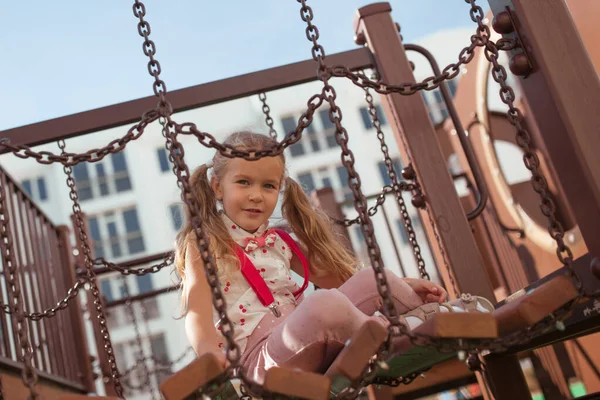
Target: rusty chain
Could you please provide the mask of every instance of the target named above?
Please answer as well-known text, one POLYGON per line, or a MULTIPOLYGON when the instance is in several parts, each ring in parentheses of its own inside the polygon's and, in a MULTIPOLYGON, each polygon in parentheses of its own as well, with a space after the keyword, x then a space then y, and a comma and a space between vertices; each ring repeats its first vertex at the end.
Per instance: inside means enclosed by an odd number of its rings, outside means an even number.
MULTIPOLYGON (((148 39, 151 26, 144 20, 145 6, 136 0, 133 8, 135 16, 139 18, 138 31, 144 39, 144 53, 149 57, 148 72, 155 78, 153 89, 159 100, 157 108, 144 114, 140 122, 131 128, 125 136, 115 140, 105 147, 78 154, 65 152, 62 140, 61 156, 48 152, 34 152, 26 146, 13 146, 5 139, 0 140, 0 144, 21 158, 33 158, 41 164, 62 163, 66 173, 80 240, 83 250, 88 277, 101 326, 103 338, 117 392, 122 397, 122 389, 108 333, 93 269, 97 261, 91 259, 87 236, 85 232, 71 167, 80 162, 95 162, 112 153, 122 151, 127 143, 140 137, 147 125, 160 117, 170 159, 184 199, 191 211, 194 230, 213 296, 213 303, 223 321, 223 333, 227 342, 227 358, 231 364, 222 379, 230 377, 235 367, 239 366, 239 349, 233 339, 233 326, 228 318, 214 263, 198 212, 198 207, 189 187, 189 170, 183 159, 184 151, 177 139, 178 134, 194 135, 202 145, 216 150, 227 157, 241 157, 247 160, 255 160, 267 156, 278 155, 301 138, 302 132, 312 121, 314 112, 326 101, 330 107, 329 115, 336 128, 336 140, 342 149, 342 161, 348 172, 349 181, 362 230, 366 240, 375 273, 378 290, 384 301, 383 313, 391 322, 391 335, 406 334, 417 345, 433 345, 441 351, 485 349, 500 351, 515 344, 526 342, 539 333, 552 329, 565 317, 576 300, 556 311, 553 315, 523 331, 496 340, 441 340, 415 334, 397 323, 397 313, 391 301, 379 248, 373 234, 373 227, 370 219, 371 213, 361 192, 360 178, 354 168, 354 154, 347 148, 348 135, 341 123, 342 114, 335 101, 337 96, 329 81, 329 77, 345 77, 364 89, 371 89, 381 94, 397 93, 408 96, 422 90, 433 90, 443 82, 458 75, 461 66, 471 61, 476 47, 484 47, 486 57, 493 65, 492 76, 501 86, 500 97, 509 108, 508 118, 517 130, 517 142, 524 151, 525 166, 532 172, 532 185, 541 198, 541 210, 549 220, 549 233, 557 243, 557 256, 568 270, 582 297, 583 291, 581 281, 572 266, 572 253, 564 241, 564 229, 555 216, 556 208, 546 181, 539 168, 539 161, 531 146, 531 137, 524 127, 522 114, 514 105, 514 91, 506 82, 506 70, 498 63, 498 51, 514 49, 518 44, 514 41, 500 39, 496 44, 490 40, 489 29, 483 22, 483 10, 472 0, 465 0, 471 7, 471 17, 478 25, 476 34, 471 37, 471 44, 460 52, 458 62, 447 66, 439 76, 431 76, 416 84, 387 85, 379 80, 371 80, 342 66, 326 67, 324 48, 318 43, 319 33, 317 27, 312 23, 313 13, 305 0, 296 0, 302 5, 301 18, 307 23, 306 36, 313 44, 311 52, 318 65, 317 76, 323 83, 323 90, 309 99, 306 112, 302 115, 295 131, 287 133, 283 141, 268 149, 237 150, 231 146, 220 144, 212 135, 199 131, 193 123, 177 124, 170 119, 172 109, 166 98, 166 86, 160 78, 160 64, 154 58, 156 50, 154 43, 148 39)), ((2 248, 5 265, 14 265, 7 217, 2 218, 2 248)), ((242 393, 247 399, 248 389, 255 393, 265 393, 260 386, 255 384, 238 371, 242 383, 242 393)), ((24 320, 17 295, 15 308, 17 321, 24 320)), ((0 216, 4 213, 4 193, 0 190, 0 216)), ((30 345, 22 349, 31 362, 32 355, 30 345)), ((412 382, 413 376, 401 379, 412 382)), ((112 264, 101 260, 108 268, 112 264)), ((367 383, 363 374, 361 384, 367 383)), ((144 273, 157 271, 150 269, 144 273)))
POLYGON ((116 271, 124 275, 131 275, 142 276, 147 274, 156 273, 165 268, 172 265, 174 261, 174 253, 170 252, 161 262, 148 267, 137 268, 129 267, 123 267, 117 264, 108 261, 102 257, 92 260, 93 264, 99 266, 103 266, 112 271, 116 271))
POLYGON ((14 310, 13 327, 16 331, 16 341, 20 347, 18 354, 19 359, 23 362, 23 368, 21 374, 22 380, 29 392, 28 399, 34 400, 39 398, 40 394, 36 387, 38 380, 37 372, 33 364, 33 359, 34 353, 29 338, 30 338, 24 313, 24 304, 22 291, 20 287, 16 262, 13 236, 10 224, 9 214, 7 211, 6 203, 7 199, 4 186, 0 184, 0 246, 2 254, 2 263, 4 270, 8 296, 13 310, 14 310))
POLYGON ((33 151, 29 146, 21 145, 12 145, 8 138, 0 138, 0 148, 4 148, 10 151, 16 156, 23 159, 32 158, 41 164, 49 165, 57 162, 70 167, 82 162, 98 162, 108 155, 120 152, 125 149, 128 143, 139 139, 144 132, 147 125, 156 120, 159 115, 156 110, 150 110, 142 115, 141 121, 131 127, 123 137, 112 140, 109 144, 104 147, 93 149, 83 153, 71 153, 63 152, 59 155, 49 151, 33 151))
MULTIPOLYGON (((368 88, 363 88, 373 126, 376 130, 388 175, 392 183, 392 186, 401 215, 405 230, 414 255, 421 278, 431 280, 430 276, 427 271, 424 259, 422 257, 421 250, 404 200, 402 194, 401 182, 398 181, 398 175, 395 170, 393 162, 389 154, 389 149, 386 143, 385 138, 378 115, 377 110, 373 102, 373 97, 368 88)), ((420 192, 420 188, 417 183, 413 183, 414 190, 420 192)))
POLYGON ((273 125, 274 125, 274 121, 272 117, 270 115, 270 108, 266 100, 266 94, 265 92, 261 92, 258 96, 262 104, 262 111, 265 116, 265 122, 269 129, 269 136, 274 139, 276 140, 277 138, 277 133, 273 125))
MULTIPOLYGON (((383 205, 386 199, 387 195, 392 193, 395 191, 391 185, 384 185, 381 192, 377 197, 375 205, 374 205, 368 209, 368 215, 372 217, 378 212, 379 207, 383 205)), ((360 223, 360 218, 358 216, 352 219, 344 218, 346 219, 337 219, 332 217, 328 217, 332 220, 337 224, 349 227, 355 224, 360 223)), ((399 190, 403 191, 410 192, 417 190, 417 186, 411 182, 399 182, 398 184, 399 190)))
POLYGON ((155 96, 159 97, 159 101, 156 110, 161 116, 171 115, 173 111, 171 105, 166 98, 167 89, 164 81, 160 79, 161 67, 159 62, 155 59, 156 47, 153 41, 148 38, 151 32, 150 24, 144 19, 146 13, 146 9, 144 4, 140 0, 135 0, 133 6, 133 14, 139 21, 137 27, 138 33, 144 40, 142 46, 144 54, 150 59, 147 65, 148 72, 154 79, 153 85, 152 85, 155 96))
MULTIPOLYGON (((55 316, 57 312, 67 308, 70 301, 77 297, 81 288, 82 288, 87 281, 84 277, 79 277, 74 285, 68 289, 66 297, 57 302, 55 306, 40 312, 28 312, 30 313, 23 312, 24 317, 33 321, 38 321, 44 318, 50 318, 55 316)), ((5 314, 16 314, 16 310, 14 306, 0 302, 0 307, 5 314)))
MULTIPOLYGON (((120 381, 118 369, 107 325, 107 321, 103 309, 100 291, 97 285, 96 275, 94 270, 88 236, 85 230, 85 224, 78 198, 78 194, 71 166, 63 165, 63 171, 67 177, 66 182, 70 190, 69 196, 72 201, 72 210, 75 217, 75 221, 77 229, 77 234, 81 248, 80 251, 84 256, 84 263, 87 274, 87 279, 93 298, 93 303, 95 307, 99 321, 100 328, 105 350, 111 371, 111 375, 117 395, 123 399, 123 388, 120 381)), ((57 142, 64 156, 65 153, 65 143, 62 139, 57 142)))
POLYGON ((176 177, 181 184, 182 190, 182 199, 187 205, 190 212, 190 220, 195 234, 196 244, 200 252, 204 265, 206 275, 212 294, 213 305, 218 314, 221 319, 221 331, 225 338, 227 343, 226 357, 230 364, 227 369, 227 374, 231 373, 233 368, 238 367, 241 355, 240 350, 233 337, 233 325, 226 312, 226 304, 223 296, 218 277, 215 262, 213 257, 209 250, 209 240, 202 228, 203 222, 199 212, 200 208, 196 198, 193 196, 189 180, 191 175, 188 167, 184 160, 184 149, 177 137, 177 125, 167 117, 168 122, 165 126, 165 134, 169 141, 168 150, 174 161, 176 177))
POLYGON ((137 347, 136 364, 141 363, 143 370, 144 376, 142 385, 148 386, 150 390, 150 396, 153 398, 155 394, 153 385, 151 385, 150 371, 145 360, 146 359, 144 349, 143 341, 134 307, 130 299, 131 295, 126 275, 121 275, 120 278, 124 292, 124 296, 128 299, 125 304, 125 307, 130 320, 134 328, 135 343, 137 347))

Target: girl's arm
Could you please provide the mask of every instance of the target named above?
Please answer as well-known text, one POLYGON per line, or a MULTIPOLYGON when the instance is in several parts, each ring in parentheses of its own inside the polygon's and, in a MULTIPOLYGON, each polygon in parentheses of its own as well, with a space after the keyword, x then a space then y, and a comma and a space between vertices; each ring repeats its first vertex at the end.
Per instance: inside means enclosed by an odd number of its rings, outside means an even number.
POLYGON ((185 329, 189 340, 194 350, 198 356, 208 353, 213 353, 225 367, 226 360, 225 356, 220 350, 218 346, 218 339, 213 320, 213 311, 211 290, 206 278, 202 259, 194 240, 187 244, 186 257, 185 274, 186 282, 184 295, 187 297, 187 313, 185 319, 185 329))
MULTIPOLYGON (((325 289, 337 288, 344 283, 343 279, 337 275, 331 273, 327 273, 322 275, 317 276, 313 273, 311 273, 310 278, 310 282, 311 282, 320 288, 325 289)), ((291 269, 302 277, 304 276, 304 268, 300 259, 294 254, 291 261, 291 269)), ((307 255, 306 251, 303 252, 307 255)))

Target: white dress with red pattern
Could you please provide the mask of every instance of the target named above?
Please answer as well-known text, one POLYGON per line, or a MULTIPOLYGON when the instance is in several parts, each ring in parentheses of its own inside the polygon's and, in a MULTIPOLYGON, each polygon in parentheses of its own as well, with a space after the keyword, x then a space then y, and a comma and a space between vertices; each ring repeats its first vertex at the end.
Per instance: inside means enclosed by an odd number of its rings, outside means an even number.
MULTIPOLYGON (((222 265, 218 265, 219 279, 227 306, 227 313, 234 326, 234 338, 242 353, 245 349, 248 338, 266 314, 272 315, 271 311, 260 302, 256 294, 244 277, 239 269, 226 268, 222 265)), ((272 293, 276 304, 280 305, 296 303, 293 294, 299 287, 292 279, 290 272, 290 262, 293 254, 291 250, 279 235, 275 234, 274 240, 267 240, 267 245, 246 251, 248 256, 272 293)), ((263 237, 267 230, 268 223, 263 224, 255 233, 250 233, 244 230, 222 213, 222 217, 233 240, 241 246, 245 246, 248 238, 256 238, 263 237)), ((218 313, 213 308, 213 318, 219 339, 219 347, 225 350, 225 339, 220 330, 218 313)), ((248 246, 252 248, 257 246, 248 246)))

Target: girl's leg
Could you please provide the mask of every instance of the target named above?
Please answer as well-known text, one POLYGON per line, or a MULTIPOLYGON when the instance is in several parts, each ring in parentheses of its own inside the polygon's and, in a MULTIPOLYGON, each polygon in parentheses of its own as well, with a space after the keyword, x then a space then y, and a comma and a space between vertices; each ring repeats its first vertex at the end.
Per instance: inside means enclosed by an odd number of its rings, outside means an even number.
MULTIPOLYGON (((358 272, 342 285, 339 289, 360 311, 370 316, 382 309, 383 301, 378 292, 373 269, 369 267, 358 272)), ((422 305, 423 303, 421 299, 407 283, 390 271, 386 271, 387 282, 392 299, 399 314, 401 315, 422 305)))
POLYGON ((370 317, 356 308, 349 298, 336 289, 330 290, 319 290, 309 296, 291 313, 287 319, 274 328, 270 336, 265 339, 264 344, 258 346, 245 358, 244 367, 249 375, 258 382, 263 382, 265 370, 275 366, 284 366, 312 372, 324 372, 341 350, 348 339, 369 319, 374 319, 384 324, 382 320, 376 317, 370 317))

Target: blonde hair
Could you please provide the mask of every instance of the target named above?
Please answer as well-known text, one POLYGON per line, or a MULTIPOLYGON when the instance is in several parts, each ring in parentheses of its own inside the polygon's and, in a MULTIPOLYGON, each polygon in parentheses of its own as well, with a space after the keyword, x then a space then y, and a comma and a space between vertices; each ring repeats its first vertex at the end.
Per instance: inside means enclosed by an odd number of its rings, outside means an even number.
MULTIPOLYGON (((334 232, 332 223, 327 215, 314 208, 298 183, 288 177, 284 181, 285 187, 282 208, 282 212, 291 229, 308 251, 308 258, 311 273, 320 276, 331 273, 345 280, 355 273, 356 260, 347 250, 334 232)), ((207 164, 197 168, 190 177, 191 190, 199 205, 203 231, 209 240, 209 250, 217 261, 228 261, 224 264, 239 268, 240 264, 235 254, 234 243, 222 219, 217 207, 217 200, 210 183, 207 164)), ((186 223, 177 236, 175 247, 175 269, 181 280, 181 286, 185 294, 185 262, 187 245, 191 243, 196 244, 191 221, 191 212, 185 203, 186 223)), ((255 149, 260 150, 269 148, 278 144, 275 140, 265 135, 245 131, 231 134, 224 143, 240 150, 255 149)), ((213 175, 214 179, 221 180, 225 174, 230 159, 217 152, 212 161, 213 175)), ((285 167, 285 157, 283 153, 277 156, 285 167)))

